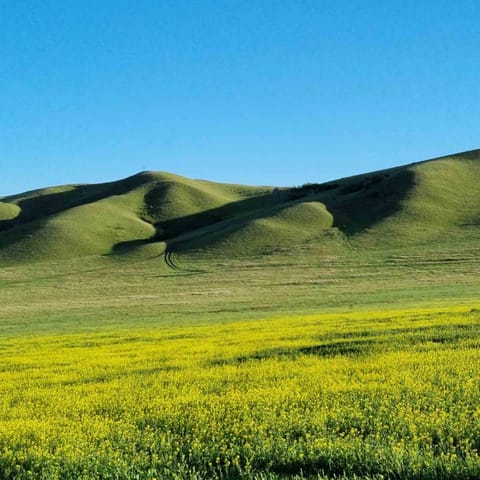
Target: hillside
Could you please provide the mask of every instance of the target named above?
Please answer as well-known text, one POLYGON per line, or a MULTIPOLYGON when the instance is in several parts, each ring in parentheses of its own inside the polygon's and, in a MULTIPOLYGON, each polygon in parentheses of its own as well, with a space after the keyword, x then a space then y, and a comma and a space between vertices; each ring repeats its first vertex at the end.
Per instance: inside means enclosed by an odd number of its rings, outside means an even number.
POLYGON ((305 245, 317 245, 317 251, 328 254, 357 249, 400 248, 416 245, 449 242, 471 242, 480 238, 480 187, 477 181, 480 174, 480 149, 423 162, 319 184, 308 184, 298 188, 249 187, 194 180, 163 172, 144 172, 116 182, 94 185, 72 185, 48 188, 0 198, 0 263, 4 265, 97 255, 153 254, 160 255, 166 251, 194 255, 209 255, 239 257, 290 251, 305 245))

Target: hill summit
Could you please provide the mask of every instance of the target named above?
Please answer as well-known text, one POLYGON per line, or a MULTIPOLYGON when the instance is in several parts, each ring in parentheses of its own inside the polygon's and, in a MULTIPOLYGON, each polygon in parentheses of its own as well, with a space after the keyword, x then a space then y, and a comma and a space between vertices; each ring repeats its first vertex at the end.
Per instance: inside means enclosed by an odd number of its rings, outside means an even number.
POLYGON ((143 172, 115 182, 89 185, 71 185, 52 187, 0 198, 0 264, 5 265, 95 255, 123 255, 148 251, 159 255, 174 251, 198 254, 208 252, 229 257, 257 255, 289 251, 300 245, 315 244, 325 254, 352 249, 399 248, 432 242, 470 242, 480 239, 480 149, 320 184, 313 183, 294 188, 246 186, 195 180, 164 172, 143 172))

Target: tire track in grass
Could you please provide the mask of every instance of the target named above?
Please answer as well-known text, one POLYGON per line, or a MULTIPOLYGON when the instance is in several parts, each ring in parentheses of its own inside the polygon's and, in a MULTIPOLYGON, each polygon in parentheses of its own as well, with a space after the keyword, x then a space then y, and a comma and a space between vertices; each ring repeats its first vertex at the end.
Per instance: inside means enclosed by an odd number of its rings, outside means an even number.
POLYGON ((170 269, 177 271, 179 270, 179 268, 175 263, 172 258, 173 252, 167 248, 164 255, 165 262, 170 269))

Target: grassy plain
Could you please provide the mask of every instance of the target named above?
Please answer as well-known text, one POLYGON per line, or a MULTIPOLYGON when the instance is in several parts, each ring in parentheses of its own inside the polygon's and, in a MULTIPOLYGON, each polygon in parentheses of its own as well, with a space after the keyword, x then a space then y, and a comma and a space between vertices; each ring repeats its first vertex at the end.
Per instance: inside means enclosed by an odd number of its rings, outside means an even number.
POLYGON ((4 268, 0 273, 0 360, 0 471, 3 478, 83 479, 332 478, 477 478, 480 474, 480 374, 480 319, 478 295, 480 260, 474 243, 459 251, 425 248, 333 256, 316 255, 317 245, 304 245, 278 254, 241 259, 175 254, 176 271, 166 266, 163 256, 85 258, 4 268))

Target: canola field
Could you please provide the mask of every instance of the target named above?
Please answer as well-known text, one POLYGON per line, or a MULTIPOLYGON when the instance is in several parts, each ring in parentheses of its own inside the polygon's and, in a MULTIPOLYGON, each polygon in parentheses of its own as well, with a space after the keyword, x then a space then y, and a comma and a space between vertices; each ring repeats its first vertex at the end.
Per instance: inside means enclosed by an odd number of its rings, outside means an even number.
POLYGON ((310 315, 202 325, 135 329, 96 333, 3 338, 0 343, 0 475, 2 479, 285 479, 289 478, 480 479, 480 311, 472 308, 454 307, 440 310, 394 311, 310 315))

